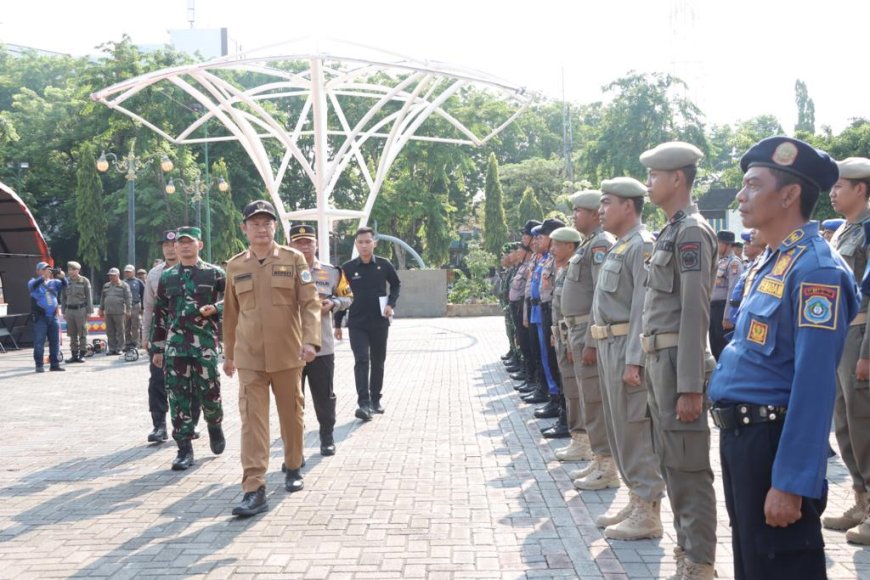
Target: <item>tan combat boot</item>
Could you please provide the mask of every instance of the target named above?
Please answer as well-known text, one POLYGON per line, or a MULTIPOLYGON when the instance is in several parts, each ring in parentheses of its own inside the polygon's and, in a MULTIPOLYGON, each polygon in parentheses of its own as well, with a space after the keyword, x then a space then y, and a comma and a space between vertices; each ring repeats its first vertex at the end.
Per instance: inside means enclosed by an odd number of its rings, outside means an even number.
POLYGON ((610 515, 605 514, 597 518, 595 522, 597 527, 604 528, 618 523, 629 517, 633 509, 636 496, 633 493, 629 492, 629 502, 620 510, 616 514, 610 515))
POLYGON ((673 550, 674 554, 674 558, 676 562, 676 568, 675 573, 667 578, 667 580, 681 580, 684 578, 684 574, 686 558, 686 554, 683 548, 677 545, 673 550))
POLYGON ((582 479, 578 479, 574 481, 574 487, 578 489, 587 491, 600 490, 608 488, 618 488, 620 484, 615 464, 612 457, 601 457, 596 468, 588 475, 582 479))
POLYGON ((577 433, 572 435, 570 444, 566 447, 555 450, 555 457, 560 461, 586 461, 591 460, 593 456, 589 442, 588 437, 585 433, 577 433))
POLYGON ((868 508, 868 494, 864 492, 855 491, 855 504, 849 508, 840 516, 826 517, 821 520, 825 528, 836 530, 848 530, 860 525, 864 519, 868 508))
POLYGON ((663 529, 660 514, 661 505, 660 500, 650 501, 637 497, 629 517, 618 523, 605 528, 604 534, 606 538, 621 540, 635 540, 651 538, 660 538, 663 534, 663 529))
POLYGON ((865 517, 861 523, 850 529, 846 533, 846 538, 847 542, 864 545, 870 545, 870 505, 868 505, 867 512, 865 512, 865 517))
POLYGON ((713 580, 716 575, 714 566, 710 564, 698 564, 686 558, 684 561, 683 575, 681 576, 681 580, 713 580))
POLYGON ((600 456, 594 455, 592 459, 586 466, 582 468, 569 471, 569 477, 573 482, 573 480, 582 479, 586 477, 598 468, 598 465, 601 458, 600 456))

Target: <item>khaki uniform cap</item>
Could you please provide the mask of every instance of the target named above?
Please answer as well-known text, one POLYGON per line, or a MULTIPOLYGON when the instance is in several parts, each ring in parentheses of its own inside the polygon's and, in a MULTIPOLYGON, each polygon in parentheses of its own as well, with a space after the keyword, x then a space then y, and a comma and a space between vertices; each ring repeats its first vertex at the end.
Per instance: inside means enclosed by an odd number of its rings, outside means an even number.
POLYGON ((81 269, 81 264, 75 261, 69 261, 68 264, 68 269, 82 270, 81 269))
POLYGON ((856 179, 861 180, 866 179, 870 179, 870 159, 858 157, 851 157, 837 162, 839 170, 839 177, 846 179, 856 179))
POLYGON ((598 190, 585 190, 574 193, 570 198, 573 208, 579 208, 591 210, 597 210, 600 205, 600 200, 602 192, 598 190))
POLYGON ((570 242, 578 243, 582 241, 581 235, 578 231, 571 227, 562 227, 553 231, 549 236, 551 241, 570 242))
POLYGON ((699 160, 703 158, 703 153, 695 146, 689 143, 676 141, 672 142, 663 143, 641 154, 640 159, 641 163, 649 169, 667 171, 673 171, 684 167, 696 165, 699 160))
POLYGON ((601 185, 601 190, 603 194, 609 194, 624 198, 633 198, 644 197, 647 193, 647 189, 645 185, 634 178, 628 177, 615 177, 615 178, 604 180, 601 185))

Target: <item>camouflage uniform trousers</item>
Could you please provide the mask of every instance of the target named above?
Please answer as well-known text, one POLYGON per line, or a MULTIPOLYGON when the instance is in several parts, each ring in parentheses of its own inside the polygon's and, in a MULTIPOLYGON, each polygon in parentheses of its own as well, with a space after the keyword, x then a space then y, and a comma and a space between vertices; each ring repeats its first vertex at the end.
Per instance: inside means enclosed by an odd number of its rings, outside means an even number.
POLYGON ((196 423, 193 418, 192 409, 195 400, 200 401, 203 415, 209 426, 222 424, 223 414, 220 391, 220 379, 217 366, 217 355, 198 357, 187 357, 175 356, 167 358, 165 379, 173 430, 172 436, 175 441, 182 442, 192 439, 196 423))

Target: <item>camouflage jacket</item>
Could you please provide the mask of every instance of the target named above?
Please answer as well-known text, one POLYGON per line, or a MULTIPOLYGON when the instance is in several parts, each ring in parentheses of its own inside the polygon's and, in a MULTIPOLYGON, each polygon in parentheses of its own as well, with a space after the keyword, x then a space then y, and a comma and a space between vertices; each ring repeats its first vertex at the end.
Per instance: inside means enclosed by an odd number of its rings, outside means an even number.
POLYGON ((179 356, 217 360, 218 325, 223 309, 223 295, 225 288, 226 276, 223 270, 200 259, 195 266, 185 267, 179 264, 165 270, 161 275, 155 299, 151 338, 151 353, 165 353, 168 357, 179 356), (219 313, 207 318, 200 316, 200 308, 207 305, 215 305, 219 313))

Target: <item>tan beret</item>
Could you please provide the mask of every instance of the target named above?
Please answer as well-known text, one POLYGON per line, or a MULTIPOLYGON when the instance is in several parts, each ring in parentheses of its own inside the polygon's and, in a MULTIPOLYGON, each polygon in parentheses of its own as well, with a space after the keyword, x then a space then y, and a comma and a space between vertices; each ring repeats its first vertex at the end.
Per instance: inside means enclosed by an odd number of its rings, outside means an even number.
POLYGON ((597 210, 600 205, 601 191, 597 190, 583 190, 573 194, 570 198, 573 208, 579 208, 591 210, 597 210))
POLYGON ((615 178, 604 180, 601 185, 601 190, 603 194, 609 194, 624 198, 636 198, 645 196, 647 192, 647 188, 644 184, 633 178, 629 177, 615 177, 615 178))
POLYGON ((69 261, 68 264, 68 269, 73 270, 81 270, 81 266, 78 262, 74 261, 69 261))
POLYGON ((856 179, 861 180, 866 179, 870 179, 870 159, 858 157, 851 157, 837 162, 839 170, 839 177, 846 179, 856 179))
POLYGON ((550 240, 565 242, 574 242, 579 243, 582 239, 581 235, 578 231, 571 227, 560 227, 552 232, 549 236, 550 240))
POLYGON ((684 167, 696 165, 699 160, 703 158, 703 153, 694 145, 684 142, 675 141, 660 144, 653 148, 644 152, 640 157, 641 163, 648 168, 654 170, 673 171, 684 167))

